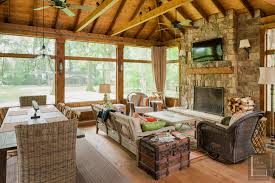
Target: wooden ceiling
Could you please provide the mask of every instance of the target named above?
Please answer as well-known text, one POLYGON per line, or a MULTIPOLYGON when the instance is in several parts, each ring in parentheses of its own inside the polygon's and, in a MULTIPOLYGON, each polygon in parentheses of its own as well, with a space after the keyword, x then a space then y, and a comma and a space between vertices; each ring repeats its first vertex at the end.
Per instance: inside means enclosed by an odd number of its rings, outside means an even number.
MULTIPOLYGON (((265 16, 275 14, 275 6, 267 3, 263 0, 193 0, 192 2, 188 2, 179 7, 132 28, 117 35, 123 37, 161 41, 165 41, 179 37, 181 33, 184 33, 184 30, 174 32, 174 29, 169 29, 162 31, 156 31, 160 28, 158 22, 162 22, 168 24, 172 21, 177 20, 191 19, 193 21, 203 18, 207 20, 208 16, 220 12, 224 13, 226 10, 233 9, 240 13, 247 12, 253 13, 253 10, 261 9, 265 16)), ((133 19, 141 14, 143 15, 159 6, 159 1, 160 1, 164 4, 174 0, 119 0, 103 14, 85 27, 82 32, 102 34, 107 35, 111 35, 114 30, 126 24, 133 19)), ((42 26, 43 15, 42 11, 33 11, 34 8, 43 6, 43 0, 0 0, 0 22, 33 26, 42 26)), ((54 8, 45 9, 45 27, 56 29, 58 29, 74 31, 83 20, 97 8, 96 3, 103 4, 102 0, 67 0, 70 4, 89 5, 93 7, 93 9, 89 11, 79 10, 71 10, 77 15, 74 17, 69 17, 64 12, 54 8)))

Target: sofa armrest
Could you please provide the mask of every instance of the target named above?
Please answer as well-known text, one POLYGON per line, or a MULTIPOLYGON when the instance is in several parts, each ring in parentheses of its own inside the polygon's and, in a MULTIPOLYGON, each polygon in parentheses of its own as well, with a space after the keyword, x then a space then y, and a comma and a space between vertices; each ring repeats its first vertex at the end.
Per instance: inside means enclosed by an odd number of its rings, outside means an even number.
POLYGON ((175 130, 175 126, 166 126, 168 127, 164 127, 158 130, 143 132, 141 132, 137 133, 137 137, 143 137, 156 134, 159 133, 167 131, 170 131, 175 130))

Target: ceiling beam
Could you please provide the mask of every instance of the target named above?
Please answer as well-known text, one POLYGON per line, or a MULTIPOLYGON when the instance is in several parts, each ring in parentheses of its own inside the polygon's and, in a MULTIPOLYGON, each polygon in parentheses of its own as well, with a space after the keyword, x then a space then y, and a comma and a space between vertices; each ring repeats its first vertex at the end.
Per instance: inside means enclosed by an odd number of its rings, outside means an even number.
MULTIPOLYGON (((178 7, 177 9, 176 7, 177 12, 185 19, 190 19, 191 21, 191 18, 187 15, 185 11, 182 7, 178 7)), ((172 0, 168 0, 166 1, 170 1, 172 0)))
POLYGON ((103 14, 109 10, 111 8, 112 8, 115 3, 119 1, 120 0, 105 0, 92 12, 81 22, 77 25, 74 31, 77 32, 81 31, 82 30, 92 22, 98 18, 103 14))
POLYGON ((43 37, 43 31, 46 38, 61 39, 65 39, 79 41, 95 42, 100 43, 117 44, 121 44, 137 46, 142 46, 149 47, 155 45, 162 45, 162 43, 160 42, 141 39, 126 38, 110 36, 106 35, 89 33, 83 32, 75 32, 67 30, 55 29, 44 27, 37 27, 24 25, 5 23, 0 23, 0 33, 7 34, 22 36, 43 37))
POLYGON ((225 16, 226 15, 226 11, 222 4, 217 0, 212 0, 212 1, 218 10, 225 16))
MULTIPOLYGON (((176 21, 175 20, 170 14, 166 13, 165 15, 164 13, 164 17, 172 24, 172 22, 176 21)), ((184 33, 185 35, 185 31, 183 29, 179 29, 183 35, 184 33)))
POLYGON ((126 0, 121 0, 121 2, 119 6, 113 19, 110 26, 109 27, 106 33, 104 34, 109 35, 110 34, 113 28, 116 23, 117 19, 121 12, 126 2, 126 0))
MULTIPOLYGON (((74 24, 73 29, 72 30, 76 29, 77 24, 78 25, 81 13, 81 9, 78 9, 74 24)), ((81 5, 82 7, 85 3, 85 0, 81 0, 80 6, 81 5)))
POLYGON ((56 29, 57 27, 58 21, 60 14, 60 9, 57 9, 56 14, 52 28, 56 29))
MULTIPOLYGON (((137 6, 137 7, 132 15, 130 19, 130 21, 134 19, 139 13, 143 4, 144 4, 145 0, 141 0, 137 6)), ((123 37, 125 33, 124 31, 122 34, 121 32, 121 36, 123 37)))
POLYGON ((116 35, 132 28, 143 23, 155 18, 175 8, 179 7, 187 2, 189 2, 192 0, 172 0, 172 1, 165 3, 162 5, 152 10, 147 13, 141 15, 135 18, 129 22, 119 27, 113 31, 112 36, 116 35))
POLYGON ((197 10, 204 19, 208 22, 208 15, 207 14, 198 3, 197 1, 193 1, 192 3, 193 7, 197 10))
POLYGON ((36 15, 35 17, 35 12, 37 12, 33 9, 35 9, 37 5, 37 1, 35 0, 33 0, 32 13, 32 15, 31 20, 29 24, 30 26, 34 26, 36 15))
POLYGON ((250 3, 249 4, 248 0, 240 0, 240 1, 247 10, 251 16, 252 17, 254 17, 255 13, 254 9, 250 3))

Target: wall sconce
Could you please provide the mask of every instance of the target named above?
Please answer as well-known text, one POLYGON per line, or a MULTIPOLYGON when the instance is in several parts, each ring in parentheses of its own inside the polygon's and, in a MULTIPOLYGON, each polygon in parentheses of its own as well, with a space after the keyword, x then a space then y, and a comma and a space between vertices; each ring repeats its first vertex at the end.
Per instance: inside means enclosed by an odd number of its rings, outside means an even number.
POLYGON ((61 62, 59 62, 59 68, 58 66, 59 75, 62 75, 63 71, 63 63, 61 62))
POLYGON ((248 39, 242 39, 244 40, 240 40, 240 43, 239 48, 243 49, 247 52, 248 56, 248 60, 249 58, 249 48, 251 48, 251 47, 250 43, 248 39))

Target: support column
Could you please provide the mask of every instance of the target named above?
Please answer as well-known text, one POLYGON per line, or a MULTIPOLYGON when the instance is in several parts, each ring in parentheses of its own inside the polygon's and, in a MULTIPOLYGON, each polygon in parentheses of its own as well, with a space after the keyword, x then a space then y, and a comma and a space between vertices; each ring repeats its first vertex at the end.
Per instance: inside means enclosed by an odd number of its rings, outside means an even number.
POLYGON ((124 79, 123 72, 124 66, 123 68, 124 51, 124 45, 117 45, 116 54, 116 86, 116 95, 117 103, 121 103, 123 102, 124 84, 124 79))
POLYGON ((62 102, 64 102, 65 86, 65 42, 64 38, 57 38, 56 41, 56 65, 55 63, 56 72, 55 77, 56 81, 55 86, 55 92, 56 104, 62 102))

